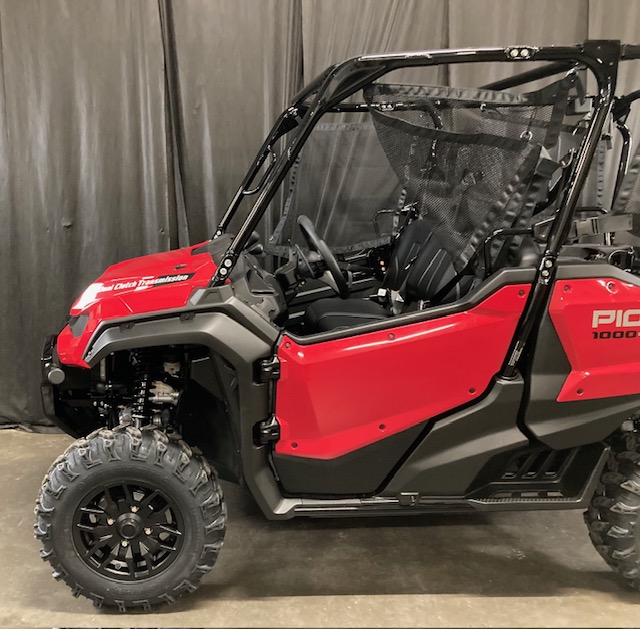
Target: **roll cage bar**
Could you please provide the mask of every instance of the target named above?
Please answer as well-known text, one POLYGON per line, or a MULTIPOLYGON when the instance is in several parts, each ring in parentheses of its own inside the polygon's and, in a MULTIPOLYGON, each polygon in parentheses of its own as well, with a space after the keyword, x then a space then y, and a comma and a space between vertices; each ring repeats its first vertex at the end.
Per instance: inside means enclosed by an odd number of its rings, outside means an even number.
POLYGON ((362 88, 392 71, 404 68, 466 63, 543 61, 549 64, 485 85, 486 89, 507 89, 576 68, 589 69, 597 81, 597 92, 592 103, 594 112, 584 137, 574 156, 561 203, 551 226, 534 284, 501 373, 502 377, 511 378, 516 375, 516 366, 538 318, 542 315, 556 271, 557 257, 571 227, 574 212, 608 116, 613 113, 623 138, 623 148, 616 186, 617 191, 628 162, 630 149, 630 135, 624 123, 632 102, 640 97, 640 91, 615 99, 615 92, 619 61, 640 59, 640 45, 623 44, 614 40, 588 40, 577 46, 512 46, 497 48, 458 49, 363 55, 328 68, 298 93, 289 108, 282 113, 264 142, 219 224, 213 239, 223 234, 245 196, 257 195, 255 202, 222 258, 210 286, 224 284, 242 251, 317 122, 323 114, 333 111, 361 111, 364 105, 340 103, 362 88), (276 141, 294 128, 298 128, 279 157, 272 151, 276 141), (271 161, 258 184, 251 189, 253 181, 269 156, 271 161))

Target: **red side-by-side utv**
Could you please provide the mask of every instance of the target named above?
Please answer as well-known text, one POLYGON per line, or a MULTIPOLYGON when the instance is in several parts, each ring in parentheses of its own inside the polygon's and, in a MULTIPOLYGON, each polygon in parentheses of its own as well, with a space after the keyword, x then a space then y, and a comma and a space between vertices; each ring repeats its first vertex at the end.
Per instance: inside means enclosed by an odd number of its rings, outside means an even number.
POLYGON ((296 96, 269 134, 210 241, 193 246, 125 261, 108 268, 74 303, 64 329, 44 342, 42 393, 46 415, 76 440, 50 467, 37 500, 35 531, 54 576, 99 605, 147 609, 193 590, 215 562, 223 542, 227 515, 219 478, 244 485, 268 518, 317 517, 584 508, 589 534, 600 555, 633 587, 640 589, 640 152, 633 158, 626 120, 640 91, 616 96, 617 68, 640 58, 640 46, 590 40, 579 46, 442 50, 360 56, 327 69, 296 96), (607 187, 614 195, 604 208, 584 205, 585 192, 596 150, 617 133, 621 136, 611 154, 619 165, 607 187), (490 62, 508 75, 485 86, 458 87, 490 62))

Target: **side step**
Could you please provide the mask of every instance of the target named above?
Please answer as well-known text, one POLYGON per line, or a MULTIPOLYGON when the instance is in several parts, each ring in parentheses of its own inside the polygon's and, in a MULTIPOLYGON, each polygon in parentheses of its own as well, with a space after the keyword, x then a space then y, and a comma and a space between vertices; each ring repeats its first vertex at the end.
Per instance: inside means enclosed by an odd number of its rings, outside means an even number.
POLYGON ((526 456, 526 462, 531 463, 531 455, 543 463, 536 472, 531 465, 523 465, 514 471, 508 468, 499 481, 491 483, 467 497, 433 497, 421 496, 417 493, 404 493, 397 497, 384 497, 333 499, 287 499, 288 506, 292 511, 283 517, 301 516, 316 517, 347 517, 385 515, 398 515, 436 513, 444 514, 483 512, 568 509, 583 509, 588 506, 609 454, 609 447, 600 444, 567 451, 561 458, 561 463, 556 471, 550 469, 553 457, 549 451, 543 452, 548 458, 540 457, 541 450, 522 453, 518 457, 526 456), (567 475, 578 478, 581 469, 591 471, 576 493, 568 496, 565 492, 567 475))
POLYGON ((507 460, 500 476, 467 495, 468 499, 475 501, 484 508, 490 505, 530 504, 532 509, 564 508, 558 505, 565 504, 567 509, 581 507, 585 501, 588 503, 609 454, 609 448, 599 443, 566 450, 557 451, 541 447, 528 448, 512 454, 507 460))

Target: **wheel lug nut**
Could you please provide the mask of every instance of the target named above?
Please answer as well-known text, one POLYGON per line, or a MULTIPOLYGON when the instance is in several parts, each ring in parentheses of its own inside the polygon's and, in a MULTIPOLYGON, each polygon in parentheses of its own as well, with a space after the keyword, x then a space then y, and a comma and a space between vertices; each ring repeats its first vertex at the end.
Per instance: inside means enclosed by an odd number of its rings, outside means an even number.
POLYGON ((137 506, 133 505, 130 509, 132 513, 137 513, 139 509, 137 506))
POLYGON ((151 535, 152 531, 153 530, 149 527, 148 527, 144 529, 145 534, 147 535, 151 535))
POLYGON ((127 540, 123 540, 121 543, 122 547, 126 547, 125 548, 129 545, 129 542, 127 540))
POLYGON ((110 526, 114 524, 115 522, 116 521, 112 518, 108 518, 107 520, 107 524, 110 526))

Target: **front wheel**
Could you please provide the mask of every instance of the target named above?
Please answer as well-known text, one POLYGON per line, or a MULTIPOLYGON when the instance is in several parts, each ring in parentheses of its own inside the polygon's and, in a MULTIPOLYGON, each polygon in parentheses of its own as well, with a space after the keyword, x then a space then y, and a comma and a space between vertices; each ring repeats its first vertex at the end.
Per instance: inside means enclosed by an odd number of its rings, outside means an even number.
POLYGON ((635 432, 629 432, 619 436, 613 441, 611 454, 585 516, 585 521, 588 527, 590 537, 596 549, 610 567, 622 576, 631 588, 640 590, 640 435, 635 432))
POLYGON ((45 477, 37 500, 35 533, 42 543, 41 556, 53 566, 53 577, 64 580, 75 596, 87 596, 98 606, 118 607, 123 612, 138 608, 149 609, 162 603, 171 603, 182 594, 196 589, 202 576, 213 567, 225 534, 226 510, 221 490, 215 474, 203 458, 193 453, 187 444, 178 439, 172 439, 158 430, 125 427, 112 430, 99 430, 75 442, 54 463, 45 477))

